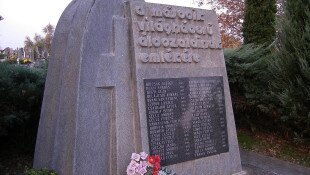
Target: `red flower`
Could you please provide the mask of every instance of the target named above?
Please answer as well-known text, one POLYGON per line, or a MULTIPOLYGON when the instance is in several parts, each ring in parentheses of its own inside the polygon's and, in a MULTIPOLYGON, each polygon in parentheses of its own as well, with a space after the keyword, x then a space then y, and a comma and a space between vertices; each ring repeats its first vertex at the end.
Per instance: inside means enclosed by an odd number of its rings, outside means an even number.
POLYGON ((155 157, 153 156, 148 156, 148 162, 152 164, 156 163, 155 162, 155 157))
POLYGON ((154 171, 153 175, 158 175, 158 171, 154 171))
POLYGON ((156 162, 154 166, 154 171, 159 171, 161 166, 160 167, 160 163, 158 162, 156 162))
POLYGON ((155 162, 160 162, 160 156, 159 155, 155 155, 155 162))

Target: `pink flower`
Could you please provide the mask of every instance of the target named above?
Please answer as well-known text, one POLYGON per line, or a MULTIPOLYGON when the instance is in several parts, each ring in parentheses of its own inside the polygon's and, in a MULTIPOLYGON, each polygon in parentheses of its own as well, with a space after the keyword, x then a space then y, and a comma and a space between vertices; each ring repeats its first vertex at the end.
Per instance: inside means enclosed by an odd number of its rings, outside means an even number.
POLYGON ((139 163, 135 162, 137 161, 132 160, 129 165, 130 168, 133 169, 137 168, 139 165, 139 163))
POLYGON ((127 175, 134 175, 135 173, 135 168, 133 168, 129 166, 128 166, 126 171, 127 173, 127 175))
POLYGON ((142 175, 144 175, 147 171, 147 167, 143 167, 142 163, 140 164, 139 165, 135 170, 136 172, 142 175))
POLYGON ((145 175, 143 174, 147 173, 147 171, 146 167, 144 168, 140 168, 138 172, 139 173, 142 175, 145 175))
POLYGON ((148 154, 144 152, 141 152, 140 155, 141 155, 141 159, 146 160, 148 156, 148 154))
POLYGON ((140 163, 142 166, 143 167, 147 167, 148 166, 148 162, 147 161, 143 161, 140 163))
POLYGON ((140 159, 140 155, 135 153, 132 153, 131 158, 133 160, 139 161, 140 159))

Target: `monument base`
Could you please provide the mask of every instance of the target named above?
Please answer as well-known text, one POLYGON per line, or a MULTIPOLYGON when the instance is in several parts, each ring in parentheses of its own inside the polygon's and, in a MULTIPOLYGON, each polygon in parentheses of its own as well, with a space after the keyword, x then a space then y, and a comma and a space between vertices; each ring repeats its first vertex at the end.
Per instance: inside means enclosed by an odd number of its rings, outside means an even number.
POLYGON ((234 175, 249 175, 246 171, 242 171, 237 173, 231 174, 234 175))

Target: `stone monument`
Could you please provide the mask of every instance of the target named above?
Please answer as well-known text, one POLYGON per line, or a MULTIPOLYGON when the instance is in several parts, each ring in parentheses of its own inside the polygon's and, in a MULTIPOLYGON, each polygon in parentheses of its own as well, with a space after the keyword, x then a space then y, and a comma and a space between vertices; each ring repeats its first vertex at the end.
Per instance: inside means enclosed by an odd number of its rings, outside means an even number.
POLYGON ((190 8, 147 3, 140 1, 74 0, 69 5, 62 15, 56 28, 41 114, 34 161, 34 167, 39 168, 47 167, 55 170, 62 175, 79 174, 103 175, 125 175, 131 153, 143 151, 161 156, 163 166, 168 166, 180 175, 217 175, 246 174, 242 171, 225 64, 216 14, 212 11, 190 8))

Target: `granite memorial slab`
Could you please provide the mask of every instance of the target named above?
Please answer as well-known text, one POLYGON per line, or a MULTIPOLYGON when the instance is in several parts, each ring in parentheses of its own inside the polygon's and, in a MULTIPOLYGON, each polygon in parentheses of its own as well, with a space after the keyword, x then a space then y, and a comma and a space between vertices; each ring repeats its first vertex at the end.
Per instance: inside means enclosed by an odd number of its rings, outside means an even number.
POLYGON ((56 170, 60 175, 81 174, 125 175, 131 153, 145 151, 152 155, 160 155, 162 160, 161 164, 175 170, 178 175, 229 175, 246 174, 242 170, 225 64, 216 14, 212 11, 200 9, 149 3, 141 1, 74 0, 69 5, 62 15, 56 28, 48 71, 35 152, 34 167, 39 168, 47 167, 56 170))
POLYGON ((161 155, 163 165, 173 164, 187 161, 222 153, 229 151, 227 133, 224 94, 222 77, 194 77, 192 78, 180 78, 158 79, 145 79, 144 83, 146 98, 146 111, 148 130, 149 146, 151 155, 161 155))

